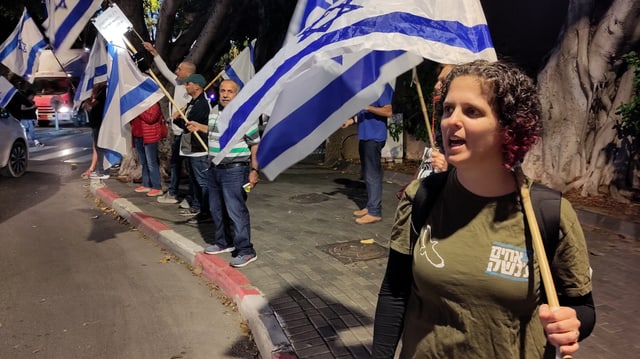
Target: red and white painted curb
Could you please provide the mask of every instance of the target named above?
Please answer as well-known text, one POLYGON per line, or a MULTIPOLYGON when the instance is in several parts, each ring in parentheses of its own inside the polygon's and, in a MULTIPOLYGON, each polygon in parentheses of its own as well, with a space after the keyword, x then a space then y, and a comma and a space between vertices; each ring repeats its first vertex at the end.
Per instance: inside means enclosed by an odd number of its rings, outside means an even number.
POLYGON ((204 248, 176 232, 168 226, 143 212, 140 208, 110 189, 101 180, 91 180, 90 191, 104 203, 141 232, 159 242, 175 255, 196 268, 202 268, 201 275, 207 280, 215 284, 229 297, 235 302, 243 318, 247 321, 259 350, 262 358, 283 359, 298 359, 275 313, 260 290, 252 285, 246 276, 235 268, 229 266, 228 262, 215 255, 207 255, 203 253, 204 248))

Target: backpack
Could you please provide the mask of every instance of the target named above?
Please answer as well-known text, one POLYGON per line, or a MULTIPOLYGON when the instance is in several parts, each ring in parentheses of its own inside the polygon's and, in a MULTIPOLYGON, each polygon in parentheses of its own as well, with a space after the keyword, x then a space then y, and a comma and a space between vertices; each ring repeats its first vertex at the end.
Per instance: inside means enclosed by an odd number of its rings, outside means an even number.
MULTIPOLYGON (((534 182, 530 189, 531 200, 549 264, 551 264, 559 241, 561 192, 550 188, 541 184, 534 182)), ((432 174, 421 180, 412 205, 411 224, 410 247, 412 251, 418 238, 421 229, 425 224, 431 210, 447 180, 449 172, 445 172, 432 174)), ((525 221, 525 226, 529 225, 525 221)))

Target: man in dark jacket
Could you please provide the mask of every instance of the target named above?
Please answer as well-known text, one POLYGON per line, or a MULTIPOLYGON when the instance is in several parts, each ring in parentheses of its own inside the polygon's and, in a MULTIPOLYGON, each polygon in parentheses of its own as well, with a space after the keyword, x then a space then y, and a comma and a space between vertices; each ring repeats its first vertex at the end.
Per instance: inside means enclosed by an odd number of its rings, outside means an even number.
MULTIPOLYGON (((181 138, 180 149, 180 155, 185 157, 188 161, 190 170, 189 175, 193 190, 193 199, 191 209, 191 213, 195 215, 188 222, 194 224, 212 220, 209 208, 209 200, 207 187, 208 151, 206 144, 206 138, 202 139, 205 145, 204 147, 195 135, 187 131, 185 126, 185 121, 178 118, 179 114, 174 114, 174 123, 185 130, 181 138)), ((187 93, 191 96, 192 100, 187 104, 187 108, 185 114, 188 120, 207 125, 210 111, 210 106, 205 94, 204 89, 206 82, 205 78, 199 74, 191 74, 183 80, 187 93)))

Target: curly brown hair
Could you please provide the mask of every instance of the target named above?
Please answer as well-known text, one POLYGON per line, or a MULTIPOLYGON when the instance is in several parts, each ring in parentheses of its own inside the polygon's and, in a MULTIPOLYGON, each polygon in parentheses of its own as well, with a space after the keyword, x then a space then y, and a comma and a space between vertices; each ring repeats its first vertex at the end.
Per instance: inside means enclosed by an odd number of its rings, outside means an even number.
POLYGON ((541 107, 536 88, 531 78, 515 66, 504 62, 490 62, 482 60, 456 66, 449 74, 442 85, 440 101, 440 107, 446 98, 452 81, 458 76, 473 76, 479 78, 483 89, 487 96, 487 101, 498 116, 498 120, 504 136, 503 155, 505 168, 512 168, 522 160, 526 154, 541 136, 542 128, 540 119, 541 113, 541 107))

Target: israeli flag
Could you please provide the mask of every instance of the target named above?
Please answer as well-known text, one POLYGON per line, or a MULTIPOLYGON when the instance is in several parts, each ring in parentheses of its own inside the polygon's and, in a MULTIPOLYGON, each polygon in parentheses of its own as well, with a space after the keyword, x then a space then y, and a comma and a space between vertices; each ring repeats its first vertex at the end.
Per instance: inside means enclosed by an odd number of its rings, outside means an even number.
POLYGON ((22 16, 15 29, 7 39, 0 46, 0 61, 14 73, 32 82, 30 76, 34 69, 39 53, 46 45, 45 40, 34 21, 30 16, 25 7, 22 16))
POLYGON ((230 79, 237 83, 241 88, 255 75, 254 58, 254 48, 256 40, 255 39, 249 43, 249 44, 237 57, 233 59, 229 65, 225 69, 222 74, 223 79, 230 79))
POLYGON ((318 18, 314 19, 276 54, 254 77, 222 113, 218 121, 225 129, 221 137, 221 153, 213 159, 218 164, 246 131, 252 122, 262 113, 272 114, 258 150, 258 162, 264 173, 271 179, 311 151, 342 124, 346 119, 377 100, 385 85, 426 58, 442 63, 462 63, 477 59, 497 60, 479 0, 424 1, 414 0, 343 0, 334 2, 318 18), (367 58, 372 51, 380 51, 378 64, 367 58), (275 143, 288 138, 296 138, 283 146, 275 143), (365 77, 347 77, 360 71, 365 77), (328 87, 338 92, 329 97, 328 87))
POLYGON ((91 95, 94 84, 106 81, 107 79, 107 66, 108 58, 106 46, 106 42, 102 36, 98 34, 93 44, 87 63, 85 70, 80 79, 74 98, 74 107, 78 108, 81 102, 89 98, 91 95))
POLYGON ((163 93, 157 84, 149 77, 141 73, 129 55, 127 51, 108 44, 109 66, 106 99, 102 125, 101 125, 97 146, 117 152, 124 156, 130 153, 132 141, 129 122, 164 97, 163 93))
POLYGON ((99 10, 102 0, 44 0, 48 16, 43 25, 46 30, 46 34, 49 39, 51 46, 56 53, 61 50, 69 50, 93 15, 99 10))
POLYGON ((4 76, 0 76, 0 108, 8 107, 7 106, 15 94, 16 94, 17 90, 4 76))

